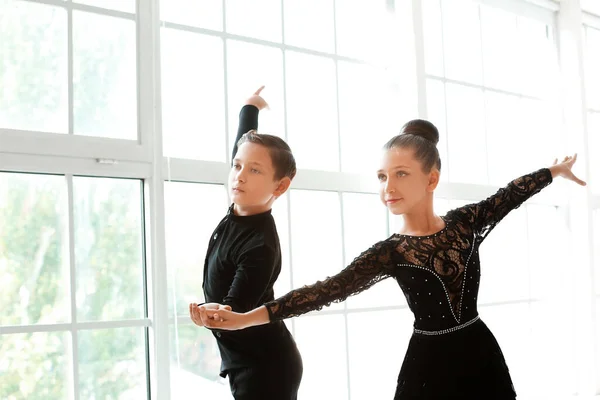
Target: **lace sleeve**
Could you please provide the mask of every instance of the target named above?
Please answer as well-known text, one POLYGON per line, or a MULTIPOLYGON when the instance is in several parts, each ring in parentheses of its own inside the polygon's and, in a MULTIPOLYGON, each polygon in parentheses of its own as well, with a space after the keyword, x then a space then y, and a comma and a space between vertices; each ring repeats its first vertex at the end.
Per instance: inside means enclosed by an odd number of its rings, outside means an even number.
POLYGON ((391 245, 383 240, 362 253, 348 266, 338 274, 323 281, 319 281, 314 284, 297 289, 265 305, 269 313, 271 321, 279 320, 296 316, 315 310, 319 310, 324 306, 328 306, 333 302, 342 302, 349 296, 366 290, 378 282, 390 276, 389 272, 391 245))
POLYGON ((481 239, 485 238, 498 222, 499 222, 511 211, 517 208, 527 200, 547 186, 552 182, 552 176, 549 169, 544 168, 530 174, 525 175, 514 180, 490 197, 478 203, 467 205, 456 210, 471 226, 474 231, 481 239))

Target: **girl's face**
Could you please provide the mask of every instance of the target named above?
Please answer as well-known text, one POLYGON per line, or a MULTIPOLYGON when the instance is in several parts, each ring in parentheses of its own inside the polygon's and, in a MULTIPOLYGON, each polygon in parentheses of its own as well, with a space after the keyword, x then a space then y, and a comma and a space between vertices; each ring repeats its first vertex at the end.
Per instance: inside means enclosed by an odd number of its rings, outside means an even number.
POLYGON ((426 200, 428 195, 433 192, 439 180, 439 171, 434 168, 429 172, 424 172, 420 161, 414 158, 414 151, 409 148, 396 147, 389 150, 384 151, 381 162, 381 166, 377 173, 380 184, 380 198, 383 204, 395 215, 400 215, 409 213, 417 206, 423 204, 426 200))

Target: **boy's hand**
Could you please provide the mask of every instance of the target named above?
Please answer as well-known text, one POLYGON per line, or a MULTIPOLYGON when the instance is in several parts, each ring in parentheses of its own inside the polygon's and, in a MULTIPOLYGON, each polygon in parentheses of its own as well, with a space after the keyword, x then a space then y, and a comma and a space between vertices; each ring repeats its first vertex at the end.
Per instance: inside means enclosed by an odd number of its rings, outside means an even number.
MULTIPOLYGON (((194 303, 190 303, 189 308, 190 316, 193 322, 197 325, 203 327, 205 326, 202 321, 198 304, 194 303)), ((218 303, 206 303, 201 305, 207 310, 221 310, 232 311, 231 307, 227 305, 222 305, 218 303)))
POLYGON ((265 86, 263 85, 251 96, 247 99, 245 104, 248 105, 252 105, 258 108, 259 111, 269 107, 268 103, 263 99, 260 95, 265 86))

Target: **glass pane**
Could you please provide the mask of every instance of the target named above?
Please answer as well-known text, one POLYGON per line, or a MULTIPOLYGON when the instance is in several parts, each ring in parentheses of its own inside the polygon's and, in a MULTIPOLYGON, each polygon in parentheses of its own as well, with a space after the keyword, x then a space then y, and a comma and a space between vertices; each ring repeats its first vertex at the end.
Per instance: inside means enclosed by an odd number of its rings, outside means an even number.
MULTIPOLYGON (((343 214, 344 228, 345 264, 349 265, 358 255, 380 241, 384 240, 387 236, 387 225, 386 210, 380 201, 378 195, 350 193, 343 193, 343 214)), ((387 306, 402 304, 404 298, 394 278, 388 278, 357 296, 351 296, 347 301, 347 307, 352 308, 387 306)))
POLYGON ((446 84, 446 92, 448 151, 449 155, 448 166, 449 180, 453 182, 476 183, 487 183, 488 175, 486 166, 487 150, 485 136, 483 90, 452 84, 446 84))
POLYGON ((290 45, 331 53, 335 52, 334 34, 334 0, 287 0, 284 5, 284 16, 285 42, 290 45))
POLYGON ((426 87, 427 109, 427 119, 437 127, 440 135, 439 138, 440 139, 437 146, 441 161, 441 173, 442 171, 441 180, 447 182, 449 178, 448 169, 448 145, 447 140, 448 138, 446 122, 446 106, 445 87, 443 82, 432 79, 427 79, 426 87))
MULTIPOLYGON (((573 339, 573 332, 572 323, 556 324, 556 315, 573 315, 572 303, 563 307, 558 303, 567 303, 563 296, 556 296, 556 289, 553 298, 555 299, 533 302, 530 306, 530 320, 531 330, 530 337, 534 339, 529 342, 529 355, 531 362, 531 368, 528 372, 527 381, 531 396, 526 398, 541 399, 567 399, 572 398, 576 384, 577 370, 572 346, 565 345, 557 347, 557 343, 571 343, 573 339), (548 348, 553 348, 552 356, 548 357, 548 348), (547 382, 552 382, 551 386, 547 382)), ((557 281, 563 280, 556 287, 564 287, 564 274, 559 274, 557 281)))
POLYGON ((341 55, 364 60, 368 60, 377 64, 385 64, 397 49, 398 39, 396 22, 393 15, 394 1, 380 0, 355 0, 351 1, 335 1, 336 13, 335 25, 337 32, 337 53, 341 55))
POLYGON ((280 241, 282 260, 282 265, 281 272, 274 286, 275 298, 277 298, 287 293, 292 289, 292 285, 290 269, 290 241, 288 203, 288 191, 273 204, 272 213, 275 220, 278 235, 280 241))
POLYGON ((119 329, 87 330, 78 332, 79 383, 80 398, 95 399, 149 399, 147 388, 145 328, 117 328, 119 329))
POLYGON ((58 133, 68 133, 68 61, 67 14, 66 9, 28 2, 12 1, 6 7, 7 13, 2 20, 2 39, 0 43, 0 54, 2 54, 2 64, 0 72, 0 128, 44 131, 58 133))
POLYGON ((342 171, 373 175, 373 183, 376 183, 375 172, 379 166, 382 147, 390 138, 398 133, 401 126, 408 118, 409 112, 402 102, 402 98, 399 90, 385 70, 344 61, 338 61, 339 102, 341 142, 342 171))
POLYGON ((444 53, 446 78, 478 84, 482 84, 481 34, 479 16, 479 11, 477 3, 467 0, 457 0, 450 2, 442 1, 444 53))
POLYGON ((185 32, 172 29, 161 29, 162 102, 164 145, 164 154, 173 157, 197 159, 211 161, 225 161, 225 120, 223 42, 221 38, 206 36, 190 32, 185 32))
POLYGON ((556 156, 564 153, 564 148, 561 143, 562 112, 558 105, 548 101, 542 101, 525 98, 521 98, 513 123, 514 134, 510 136, 517 135, 518 141, 513 141, 514 149, 510 152, 519 160, 520 172, 516 176, 536 170, 543 166, 547 166, 556 156))
MULTIPOLYGON (((535 386, 531 385, 531 380, 536 371, 532 364, 531 353, 531 346, 532 340, 531 333, 531 316, 529 303, 494 306, 480 307, 479 311, 482 319, 488 326, 496 338, 500 346, 506 360, 516 391, 521 396, 535 395, 535 386), (514 328, 519 326, 519 330, 514 328)), ((547 362, 547 357, 539 361, 542 362, 547 362)))
POLYGON ((597 0, 580 0, 582 9, 586 11, 597 15, 600 16, 600 2, 599 4, 597 0))
MULTIPOLYGON (((334 275, 343 269, 341 230, 341 214, 338 193, 302 190, 291 190, 291 235, 293 286, 295 288, 314 283, 318 280, 322 281, 326 277, 334 275)), ((335 304, 328 309, 338 309, 343 308, 343 304, 335 304)))
MULTIPOLYGON (((589 170, 590 172, 589 182, 592 192, 596 194, 600 194, 600 159, 597 154, 597 149, 600 149, 600 113, 592 112, 588 113, 587 127, 589 144, 588 151, 589 156, 588 160, 590 164, 589 170)), ((580 165, 580 170, 583 169, 580 165)))
POLYGON ((63 177, 44 175, 0 173, 0 279, 1 284, 0 297, 0 325, 50 324, 70 321, 70 270, 67 186, 63 177))
POLYGON ((514 119, 506 116, 514 116, 518 115, 521 102, 518 96, 507 95, 494 92, 485 91, 485 118, 487 137, 487 160, 489 175, 489 183, 498 186, 504 186, 511 180, 530 171, 523 171, 522 163, 505 162, 508 153, 517 160, 526 159, 532 151, 531 146, 523 145, 522 140, 531 132, 521 132, 519 125, 514 119))
POLYGON ((397 379, 400 369, 413 329, 414 317, 408 309, 398 310, 362 313, 353 313, 348 315, 348 331, 351 399, 393 399, 397 384, 397 379), (375 326, 381 327, 378 331, 376 341, 381 345, 365 345, 373 342, 373 330, 375 326))
POLYGON ((600 296, 600 209, 595 209, 594 214, 593 230, 595 241, 594 239, 595 246, 593 250, 594 252, 595 274, 595 280, 596 278, 595 287, 595 293, 600 296))
MULTIPOLYGON (((559 214, 556 207, 536 204, 526 204, 528 240, 530 273, 531 279, 531 298, 548 300, 556 297, 556 288, 564 284, 563 267, 570 261, 569 246, 553 246, 552 251, 548 251, 548 244, 553 243, 569 243, 569 230, 565 223, 565 218, 559 214)), ((561 307, 563 312, 569 312, 566 302, 562 301, 553 307, 561 307)))
POLYGON ((196 184, 173 182, 165 182, 165 209, 166 249, 169 291, 169 315, 188 317, 189 313, 188 305, 192 302, 203 302, 202 282, 205 257, 211 235, 219 222, 227 214, 227 197, 225 189, 222 185, 196 184))
POLYGON ((210 331, 192 324, 181 325, 177 324, 170 326, 170 348, 171 360, 170 377, 171 399, 186 399, 190 397, 190 393, 202 393, 199 398, 215 400, 231 400, 231 394, 228 382, 219 376, 221 359, 216 340, 210 331))
POLYGON ((160 0, 160 14, 161 20, 180 24, 221 31, 223 28, 223 2, 216 0, 160 0))
POLYGON ((294 321, 296 341, 303 360, 303 375, 298 398, 303 399, 315 399, 344 400, 348 399, 346 337, 344 315, 317 316, 299 318, 294 321))
POLYGON ((518 208, 507 215, 494 229, 487 238, 480 250, 481 270, 481 280, 479 296, 479 303, 499 302, 503 301, 529 299, 531 297, 530 292, 529 251, 528 241, 527 228, 527 215, 524 208, 518 208), (510 255, 505 251, 511 249, 510 255))
POLYGON ((444 58, 442 32, 442 19, 440 5, 440 0, 422 0, 423 20, 425 63, 425 67, 428 74, 439 76, 444 76, 444 58))
POLYGON ((325 58, 288 51, 286 55, 286 91, 288 128, 288 142, 294 153, 299 168, 306 169, 339 170, 339 154, 338 137, 335 64, 332 59, 325 58))
POLYGON ((282 38, 281 7, 281 0, 228 0, 226 3, 226 12, 227 16, 226 29, 229 33, 261 39, 276 42, 281 42, 282 38))
POLYGON ((600 110, 600 30, 588 27, 586 30, 585 65, 585 81, 587 106, 596 110, 600 110))
POLYGON ((558 60, 556 46, 553 40, 552 29, 544 23, 539 21, 518 16, 518 24, 517 67, 520 77, 518 81, 519 87, 519 92, 533 96, 545 98, 552 95, 556 95, 560 86, 554 83, 559 81, 558 60))
POLYGON ((71 339, 71 334, 64 332, 38 332, 23 334, 0 334, 0 378, 0 399, 30 399, 34 400, 51 399, 73 399, 73 363, 71 339))
POLYGON ((77 3, 90 5, 107 9, 115 10, 132 13, 136 13, 136 0, 73 0, 77 3))
POLYGON ((249 97, 261 86, 266 85, 261 95, 269 105, 269 109, 262 110, 259 117, 259 132, 285 137, 283 74, 283 58, 281 49, 230 40, 227 43, 227 78, 229 109, 229 148, 228 152, 230 155, 233 148, 239 121, 239 112, 245 101, 249 97), (259 62, 247 62, 252 59, 261 61, 259 62))
POLYGON ((144 278, 142 215, 142 202, 141 183, 136 180, 92 178, 83 178, 75 177, 73 181, 76 279, 77 283, 77 310, 78 320, 87 321, 141 318, 144 314, 143 284, 144 278))
POLYGON ((73 74, 74 129, 75 133, 85 135, 137 140, 137 110, 136 35, 136 26, 134 21, 75 11, 73 15, 73 74))
POLYGON ((519 77, 520 73, 517 63, 516 51, 519 41, 517 29, 517 19, 515 15, 496 8, 481 6, 481 21, 483 63, 485 86, 494 87, 510 91, 518 91, 520 86, 520 81, 519 77))

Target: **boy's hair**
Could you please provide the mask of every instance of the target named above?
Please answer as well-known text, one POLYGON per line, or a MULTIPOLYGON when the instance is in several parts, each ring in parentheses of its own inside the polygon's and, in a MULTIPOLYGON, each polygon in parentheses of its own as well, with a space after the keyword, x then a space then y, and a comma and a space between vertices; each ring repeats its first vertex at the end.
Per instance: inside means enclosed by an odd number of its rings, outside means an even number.
POLYGON ((242 144, 247 142, 261 145, 267 148, 270 154, 273 166, 275 170, 275 180, 278 180, 288 176, 291 180, 295 177, 296 171, 296 163, 289 145, 282 139, 276 136, 267 134, 258 134, 255 130, 251 130, 240 138, 237 144, 239 148, 242 144))

